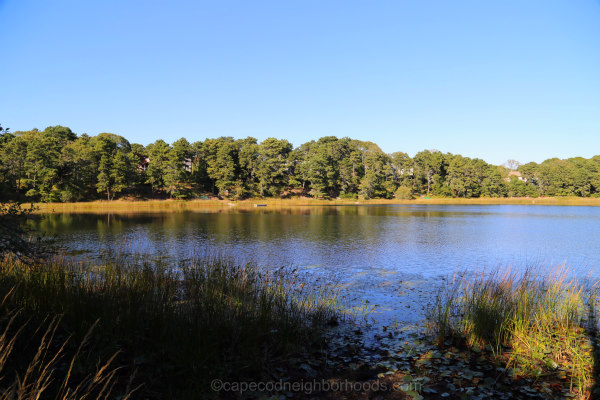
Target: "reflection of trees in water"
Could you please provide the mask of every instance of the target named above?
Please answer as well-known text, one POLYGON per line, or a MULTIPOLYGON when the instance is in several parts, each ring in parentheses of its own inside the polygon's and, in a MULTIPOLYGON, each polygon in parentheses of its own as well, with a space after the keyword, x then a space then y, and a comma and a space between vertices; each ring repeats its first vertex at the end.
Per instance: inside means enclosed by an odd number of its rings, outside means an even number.
POLYGON ((281 209, 267 207, 239 209, 234 207, 213 210, 151 213, 57 214, 36 217, 29 222, 58 237, 71 250, 97 250, 122 246, 132 251, 162 255, 184 255, 208 249, 267 263, 285 263, 297 265, 323 264, 336 268, 360 268, 385 267, 399 269, 452 273, 456 267, 467 269, 528 261, 532 257, 543 262, 568 260, 577 265, 595 265, 598 257, 592 250, 599 244, 597 212, 586 208, 535 208, 530 211, 521 206, 312 206, 281 209))
MULTIPOLYGON (((148 247, 151 243, 154 250, 169 252, 170 248, 165 243, 185 248, 202 247, 208 241, 224 244, 269 242, 280 243, 291 238, 328 245, 332 249, 347 249, 356 250, 362 247, 367 251, 392 237, 406 241, 424 235, 436 236, 434 225, 426 232, 413 232, 413 235, 397 235, 405 230, 405 224, 390 226, 390 221, 377 218, 367 218, 381 216, 390 217, 390 207, 372 207, 337 206, 333 207, 296 207, 287 209, 265 210, 245 210, 237 211, 226 209, 211 213, 183 212, 136 214, 113 213, 109 214, 54 214, 44 216, 33 224, 46 232, 59 235, 66 240, 72 234, 95 236, 100 241, 112 241, 117 244, 124 240, 133 242, 134 247, 148 247), (389 232, 390 228, 394 228, 395 232, 389 232), (127 238, 119 238, 120 234, 127 238)), ((432 216, 437 214, 429 212, 412 215, 412 217, 432 216)))
POLYGON ((357 207, 304 207, 284 210, 252 210, 205 213, 189 212, 134 214, 55 214, 43 216, 34 222, 38 227, 56 235, 72 249, 82 250, 82 246, 92 246, 93 250, 115 252, 120 250, 162 254, 187 253, 202 251, 207 248, 221 248, 226 251, 258 254, 257 248, 267 254, 288 254, 288 259, 298 257, 302 251, 304 258, 310 254, 324 261, 337 251, 347 252, 362 246, 373 247, 384 232, 377 225, 377 219, 357 218, 362 214, 373 214, 373 210, 357 207))

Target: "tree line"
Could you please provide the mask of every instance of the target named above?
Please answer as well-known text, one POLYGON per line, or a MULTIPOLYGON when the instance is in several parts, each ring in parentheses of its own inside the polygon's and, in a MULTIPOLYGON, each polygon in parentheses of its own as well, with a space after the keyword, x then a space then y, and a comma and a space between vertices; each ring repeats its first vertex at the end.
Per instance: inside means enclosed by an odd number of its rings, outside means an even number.
POLYGON ((42 130, 10 132, 0 127, 0 187, 2 199, 62 202, 120 198, 197 198, 207 196, 234 199, 269 197, 311 196, 317 198, 392 198, 409 199, 415 196, 477 197, 600 196, 600 155, 592 158, 550 159, 538 164, 533 162, 523 165, 513 162, 508 166, 495 166, 480 159, 425 149, 412 157, 402 152, 387 154, 372 142, 329 136, 305 143, 296 148, 286 139, 269 138, 259 143, 255 138, 238 139, 223 137, 190 143, 184 137, 170 144, 160 139, 146 146, 130 142, 122 136, 105 132, 94 136, 76 134, 66 127, 54 126, 42 130))

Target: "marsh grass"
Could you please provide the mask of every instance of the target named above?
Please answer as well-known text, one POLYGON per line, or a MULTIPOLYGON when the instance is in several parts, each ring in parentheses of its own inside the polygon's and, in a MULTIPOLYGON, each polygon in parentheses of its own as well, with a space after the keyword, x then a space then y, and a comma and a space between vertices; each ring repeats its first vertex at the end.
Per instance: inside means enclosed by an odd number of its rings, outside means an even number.
MULTIPOLYGON (((22 334, 34 335, 33 328, 44 324, 46 316, 62 315, 51 327, 56 334, 87 342, 83 349, 68 345, 60 353, 79 354, 70 369, 71 380, 79 386, 102 359, 123 367, 111 374, 111 381, 118 378, 122 387, 135 374, 134 383, 143 385, 136 393, 145 398, 197 398, 198 394, 210 392, 209 382, 216 378, 234 380, 259 378, 267 375, 275 368, 284 365, 287 357, 324 340, 319 333, 325 326, 339 316, 336 295, 327 289, 316 290, 302 284, 293 273, 283 270, 272 272, 262 271, 252 264, 238 265, 221 257, 207 258, 183 262, 175 266, 143 258, 121 256, 97 265, 90 265, 58 259, 35 265, 26 264, 12 258, 0 259, 0 295, 5 297, 1 312, 5 315, 20 309, 15 321, 23 324, 22 334)), ((24 368, 16 363, 14 369, 24 368)))
POLYGON ((475 350, 487 349, 495 362, 501 363, 511 371, 513 377, 560 382, 581 398, 589 398, 594 381, 594 348, 596 341, 596 290, 571 276, 567 269, 559 268, 552 271, 544 271, 540 268, 531 268, 520 274, 511 270, 465 278, 455 278, 452 285, 442 291, 430 307, 427 316, 428 326, 440 346, 460 342, 475 350))
POLYGON ((35 203, 36 213, 102 213, 111 212, 118 213, 187 211, 217 212, 224 210, 240 208, 245 209, 253 209, 255 203, 265 204, 271 209, 305 206, 322 206, 367 205, 418 204, 479 205, 547 205, 592 206, 600 206, 600 198, 562 197, 516 198, 432 198, 428 199, 418 198, 412 200, 386 199, 355 200, 351 199, 320 199, 297 197, 299 198, 279 199, 270 198, 262 199, 250 199, 238 201, 212 199, 208 200, 129 200, 97 201, 70 203, 35 203))
POLYGON ((88 374, 77 377, 77 381, 73 382, 73 370, 94 326, 92 326, 70 359, 65 354, 71 338, 61 339, 60 327, 61 317, 48 318, 35 325, 31 325, 31 321, 26 321, 16 328, 20 310, 3 316, 1 323, 4 327, 0 333, 0 373, 2 377, 0 388, 0 400, 34 400, 51 397, 59 400, 94 399, 108 399, 117 397, 123 400, 128 400, 136 390, 129 385, 120 390, 115 388, 119 368, 112 365, 117 353, 92 369, 88 374))

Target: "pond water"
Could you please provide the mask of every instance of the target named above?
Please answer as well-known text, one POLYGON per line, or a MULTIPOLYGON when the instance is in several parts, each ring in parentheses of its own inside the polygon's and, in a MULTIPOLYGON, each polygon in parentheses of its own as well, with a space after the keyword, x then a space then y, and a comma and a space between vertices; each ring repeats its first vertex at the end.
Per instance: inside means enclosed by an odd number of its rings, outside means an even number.
POLYGON ((52 236, 71 253, 94 257, 113 251, 126 251, 184 259, 195 253, 217 252, 229 255, 242 262, 252 261, 266 268, 293 267, 318 279, 332 279, 342 285, 351 303, 375 305, 379 319, 415 322, 421 319, 423 303, 432 297, 432 290, 447 281, 455 272, 464 271, 472 272, 498 267, 522 268, 529 265, 568 265, 575 275, 600 277, 600 207, 493 205, 394 205, 378 206, 362 206, 297 207, 282 209, 261 208, 240 211, 234 207, 203 212, 191 211, 157 213, 83 214, 60 214, 44 215, 31 222, 35 227, 52 236))

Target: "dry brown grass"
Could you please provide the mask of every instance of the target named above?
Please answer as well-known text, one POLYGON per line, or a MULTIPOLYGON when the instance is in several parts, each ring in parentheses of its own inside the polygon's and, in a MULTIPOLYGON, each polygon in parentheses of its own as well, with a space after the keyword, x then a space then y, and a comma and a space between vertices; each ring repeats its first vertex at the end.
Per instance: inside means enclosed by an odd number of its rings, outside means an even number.
POLYGON ((236 208, 245 209, 253 208, 255 204, 266 204, 268 208, 288 208, 300 206, 336 206, 359 205, 429 204, 436 205, 553 205, 576 206, 600 206, 600 198, 558 197, 523 198, 474 198, 470 199, 458 198, 436 198, 426 199, 422 197, 413 200, 381 199, 359 200, 328 200, 308 198, 276 199, 250 199, 238 201, 211 199, 207 200, 124 200, 69 203, 39 203, 35 204, 38 213, 95 213, 118 212, 155 212, 178 211, 197 211, 210 212, 236 208))

